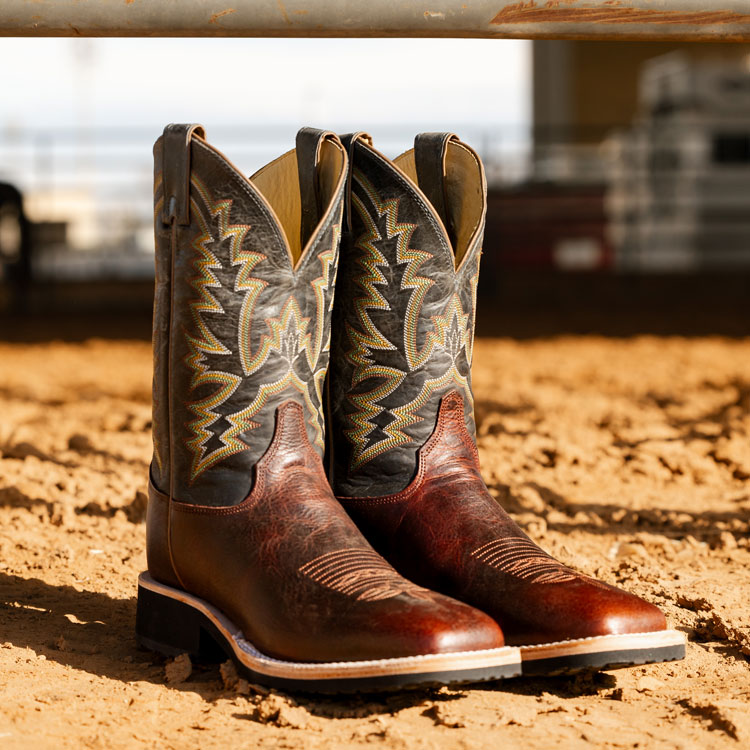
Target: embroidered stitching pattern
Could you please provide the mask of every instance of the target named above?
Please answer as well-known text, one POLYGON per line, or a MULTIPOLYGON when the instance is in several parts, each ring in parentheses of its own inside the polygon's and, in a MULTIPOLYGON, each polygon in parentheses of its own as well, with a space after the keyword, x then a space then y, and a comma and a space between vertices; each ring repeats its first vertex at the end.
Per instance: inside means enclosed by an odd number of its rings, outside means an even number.
MULTIPOLYGON (((303 398, 311 416, 310 423, 315 431, 315 443, 322 447, 324 443, 321 407, 312 402, 309 390, 309 385, 298 376, 294 368, 298 358, 309 345, 310 336, 306 330, 310 319, 302 317, 297 300, 290 296, 278 317, 265 319, 271 335, 264 335, 258 356, 259 363, 254 371, 258 371, 271 352, 275 352, 289 364, 286 372, 280 379, 272 383, 264 383, 259 386, 255 399, 245 408, 227 417, 232 427, 225 434, 231 438, 260 425, 251 419, 263 408, 271 397, 280 393, 287 387, 293 387, 303 398)), ((317 396, 319 387, 314 374, 312 384, 317 396)))
POLYGON ((581 578, 579 574, 557 561, 524 537, 509 537, 492 541, 481 546, 471 552, 471 556, 495 569, 521 579, 540 584, 552 584, 568 582, 581 578))
POLYGON ((417 335, 424 300, 434 281, 418 274, 419 268, 433 255, 408 247, 416 225, 398 221, 399 199, 382 199, 361 171, 354 169, 354 182, 361 188, 374 209, 374 215, 369 212, 364 200, 357 193, 352 193, 352 204, 366 229, 354 246, 361 252, 357 262, 362 271, 354 281, 365 294, 354 301, 355 317, 362 331, 347 323, 347 334, 351 346, 345 357, 354 367, 352 387, 372 378, 382 381, 367 392, 347 394, 347 399, 354 408, 348 418, 351 426, 343 431, 354 447, 350 463, 352 471, 391 449, 408 443, 411 439, 405 431, 408 427, 421 421, 418 411, 430 401, 433 394, 451 384, 462 387, 471 406, 472 398, 467 376, 462 375, 456 363, 462 351, 471 358, 471 317, 464 311, 459 295, 454 292, 441 314, 430 317, 432 327, 427 331, 422 349, 418 348, 417 335), (406 264, 399 289, 411 290, 405 313, 403 345, 408 370, 381 365, 374 361, 378 351, 392 351, 397 348, 376 328, 369 311, 391 311, 390 305, 376 285, 386 286, 390 283, 379 267, 387 267, 390 263, 377 246, 377 242, 397 238, 395 265, 406 264), (380 403, 397 390, 408 376, 422 368, 438 347, 449 354, 452 363, 444 373, 425 382, 416 398, 389 411, 394 421, 381 429, 386 437, 370 444, 370 437, 376 426, 373 420, 387 409, 380 403), (384 231, 378 228, 385 218, 384 231))
POLYGON ((256 351, 252 351, 251 332, 258 299, 268 285, 267 281, 253 276, 255 268, 267 259, 265 255, 242 249, 250 225, 229 223, 232 200, 213 200, 209 191, 199 178, 192 176, 191 183, 199 198, 191 198, 191 208, 200 232, 190 245, 198 257, 192 262, 196 273, 189 283, 196 295, 189 307, 196 334, 185 333, 188 352, 184 360, 191 372, 191 391, 202 385, 213 385, 211 394, 185 405, 196 417, 187 424, 190 435, 185 444, 191 452, 191 482, 219 461, 248 448, 241 435, 261 424, 253 419, 273 397, 290 387, 301 395, 309 415, 309 422, 314 431, 314 442, 322 449, 324 444, 322 392, 327 366, 327 353, 330 349, 330 330, 325 337, 325 320, 331 309, 340 231, 340 224, 331 226, 331 245, 317 255, 323 273, 311 281, 315 302, 314 332, 309 332, 310 317, 304 317, 297 299, 291 294, 285 301, 278 316, 265 318, 267 332, 262 335, 256 351), (225 313, 212 290, 223 286, 215 272, 224 269, 212 247, 229 239, 229 267, 239 267, 234 280, 234 292, 244 292, 237 328, 237 352, 230 350, 211 330, 204 315, 225 313), (231 414, 220 414, 219 409, 236 391, 245 378, 258 374, 272 354, 286 365, 283 374, 273 383, 259 383, 254 398, 240 410, 231 414), (208 358, 234 357, 240 362, 236 374, 221 368, 210 367, 208 358), (216 434, 222 445, 209 452, 206 442, 216 434), (219 419, 225 420, 229 426, 217 435, 215 425, 219 419), (299 365, 308 370, 301 375, 295 369, 299 365), (215 219, 215 228, 208 218, 215 219))
POLYGON ((186 425, 193 436, 185 442, 192 454, 191 465, 191 480, 195 480, 206 469, 228 456, 245 449, 245 442, 225 433, 221 436, 222 447, 208 453, 206 443, 213 434, 209 428, 222 416, 214 411, 233 394, 241 381, 241 377, 225 371, 210 369, 206 361, 206 355, 232 355, 231 351, 211 332, 203 317, 205 313, 225 313, 210 290, 222 287, 214 272, 223 266, 209 247, 229 237, 232 263, 252 263, 246 274, 264 257, 254 253, 240 259, 241 244, 250 228, 249 225, 230 225, 228 219, 232 201, 212 201, 208 192, 197 177, 193 176, 191 182, 205 204, 210 216, 220 219, 218 237, 213 236, 207 219, 197 201, 191 197, 191 209, 201 231, 190 245, 199 257, 192 263, 197 275, 189 281, 198 298, 190 303, 190 311, 198 336, 185 335, 189 353, 184 360, 191 372, 190 390, 206 384, 219 386, 208 397, 186 404, 197 417, 186 425))
POLYGON ((365 549, 345 549, 322 555, 300 567, 299 572, 306 577, 327 588, 360 601, 379 601, 388 599, 404 594, 423 599, 433 598, 431 592, 410 582, 399 575, 374 551, 365 549))
MULTIPOLYGON (((368 310, 390 310, 390 306, 375 285, 388 283, 378 265, 387 265, 387 260, 374 244, 383 239, 376 224, 357 195, 353 193, 352 202, 368 231, 358 239, 356 246, 363 254, 357 261, 363 272, 354 281, 365 292, 365 296, 355 298, 356 318, 364 330, 364 334, 347 323, 347 335, 352 346, 346 354, 346 358, 354 365, 351 385, 356 385, 370 378, 377 377, 384 380, 381 384, 364 394, 350 394, 346 396, 356 409, 350 417, 353 426, 344 431, 354 446, 352 461, 353 469, 359 466, 378 453, 365 449, 368 437, 375 427, 371 420, 384 410, 378 403, 396 390, 405 377, 405 373, 395 368, 378 365, 374 362, 373 351, 395 350, 395 346, 377 329, 370 317, 368 310)), ((355 170, 355 179, 361 178, 361 174, 355 170)))

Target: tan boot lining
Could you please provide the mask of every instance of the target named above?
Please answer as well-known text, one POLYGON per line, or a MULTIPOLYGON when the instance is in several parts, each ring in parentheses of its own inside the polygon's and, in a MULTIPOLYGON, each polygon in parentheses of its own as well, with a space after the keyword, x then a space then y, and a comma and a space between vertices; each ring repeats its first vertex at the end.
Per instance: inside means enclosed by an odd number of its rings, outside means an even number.
MULTIPOLYGON (((259 192, 264 196, 275 212, 288 240, 292 262, 295 266, 305 249, 301 246, 300 236, 301 226, 301 206, 296 151, 291 150, 261 169, 249 178, 259 192)), ((342 147, 333 141, 325 140, 321 145, 321 152, 318 166, 319 186, 321 193, 321 216, 327 212, 344 169, 345 153, 342 147)))
MULTIPOLYGON (((467 252, 472 245, 483 219, 485 200, 485 186, 482 166, 475 152, 462 143, 451 141, 448 145, 446 156, 446 198, 447 208, 456 236, 454 251, 456 268, 460 265, 467 252)), ((418 186, 417 173, 413 148, 394 159, 394 163, 418 186)))

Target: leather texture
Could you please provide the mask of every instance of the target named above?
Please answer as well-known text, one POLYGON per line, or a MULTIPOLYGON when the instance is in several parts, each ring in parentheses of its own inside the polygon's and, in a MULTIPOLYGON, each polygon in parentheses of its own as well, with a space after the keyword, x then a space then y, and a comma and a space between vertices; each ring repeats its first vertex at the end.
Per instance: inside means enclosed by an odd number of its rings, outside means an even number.
POLYGON ((175 502, 152 487, 149 500, 149 573, 166 584, 179 579, 179 587, 212 603, 233 620, 251 643, 265 654, 286 660, 308 662, 372 659, 495 648, 504 645, 500 629, 491 618, 464 604, 418 586, 397 574, 370 546, 333 496, 319 457, 306 436, 303 407, 289 400, 278 408, 276 435, 269 449, 257 465, 253 490, 241 504, 220 508, 175 502), (172 564, 159 552, 166 547, 166 535, 171 533, 172 564))
POLYGON ((639 598, 579 574, 557 562, 532 542, 489 494, 480 473, 476 447, 470 379, 475 297, 484 208, 475 206, 477 193, 487 205, 481 168, 473 169, 470 149, 450 134, 425 134, 416 138, 415 149, 390 163, 361 138, 343 138, 350 151, 351 199, 346 220, 352 232, 343 239, 334 320, 331 369, 332 429, 330 433, 332 481, 337 497, 374 547, 406 578, 475 606, 495 618, 510 645, 528 645, 604 635, 657 631, 667 627, 662 612, 639 598), (433 211, 426 196, 431 196, 438 204, 433 211), (453 247, 445 223, 452 226, 453 247))
POLYGON ((374 551, 334 497, 321 463, 324 430, 321 397, 328 359, 331 311, 347 165, 346 153, 335 134, 307 129, 299 132, 297 148, 247 180, 207 142, 197 126, 170 126, 156 145, 155 213, 157 278, 154 317, 154 451, 147 522, 148 571, 155 580, 197 596, 224 612, 262 653, 288 661, 321 662, 376 659, 499 648, 505 645, 500 627, 479 610, 408 582, 374 551), (189 182, 190 203, 185 225, 179 223, 179 199, 165 214, 163 202, 189 182), (298 195, 296 183, 278 182, 292 174, 305 192, 317 185, 317 197, 298 195), (296 249, 287 243, 289 235, 296 235, 296 249), (317 218, 301 216, 311 210, 317 218))
MULTIPOLYGON (((318 131, 302 133, 300 141, 315 140, 315 145, 302 149, 309 159, 316 158, 324 141, 340 151, 340 174, 306 240, 307 247, 295 263, 283 228, 270 204, 256 186, 204 140, 199 126, 169 126, 155 147, 156 288, 154 318, 154 459, 151 472, 156 486, 181 502, 226 505, 240 502, 249 494, 253 467, 270 445, 277 406, 292 395, 303 404, 308 437, 322 455, 324 448, 324 419, 321 398, 329 357, 331 311, 336 272, 346 173, 344 151, 336 136, 318 131), (189 190, 190 214, 181 218, 179 190, 189 190), (165 211, 165 203, 173 202, 175 192, 178 211, 165 211)), ((302 174, 312 174, 316 165, 299 160, 302 174)), ((299 191, 298 185, 290 184, 288 191, 299 191)))
POLYGON ((631 594, 578 573, 555 560, 532 542, 491 496, 482 480, 473 436, 466 430, 463 396, 455 390, 442 399, 435 432, 419 452, 419 467, 414 481, 401 493, 373 498, 338 498, 374 547, 406 578, 475 606, 498 621, 509 645, 528 645, 604 635, 660 631, 667 626, 660 609, 631 594))
MULTIPOLYGON (((459 268, 445 226, 425 195, 409 176, 374 149, 363 134, 342 138, 349 147, 351 168, 347 230, 342 237, 340 268, 332 332, 333 355, 330 372, 331 438, 329 442, 332 485, 338 494, 354 496, 391 493, 401 490, 413 479, 417 451, 433 431, 440 396, 458 387, 471 404, 470 371, 473 341, 473 324, 481 240, 481 226, 474 232, 459 268)), ((443 163, 448 136, 432 140, 433 160, 443 163)), ((485 190, 484 175, 478 158, 473 178, 483 197, 485 190)), ((466 429, 474 430, 471 410, 467 412, 466 429)))
POLYGON ((454 245, 454 235, 451 218, 448 209, 449 200, 446 194, 445 183, 447 145, 449 141, 458 142, 458 137, 451 133, 431 133, 420 133, 415 137, 414 149, 415 165, 420 188, 442 221, 450 240, 454 245))
POLYGON ((321 198, 317 167, 320 157, 320 148, 322 144, 318 131, 314 128, 304 127, 298 133, 296 139, 296 150, 300 191, 301 213, 300 244, 303 248, 316 229, 321 213, 321 198))

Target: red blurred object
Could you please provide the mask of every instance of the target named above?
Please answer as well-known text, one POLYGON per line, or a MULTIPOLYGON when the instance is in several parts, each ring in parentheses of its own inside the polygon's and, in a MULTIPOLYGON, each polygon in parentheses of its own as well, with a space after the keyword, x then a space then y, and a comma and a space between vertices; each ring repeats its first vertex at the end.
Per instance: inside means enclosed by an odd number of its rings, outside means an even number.
POLYGON ((493 188, 489 191, 483 262, 483 271, 491 273, 506 268, 552 269, 576 271, 596 271, 609 270, 613 265, 613 250, 606 236, 606 220, 604 204, 605 186, 530 183, 510 188, 493 188))

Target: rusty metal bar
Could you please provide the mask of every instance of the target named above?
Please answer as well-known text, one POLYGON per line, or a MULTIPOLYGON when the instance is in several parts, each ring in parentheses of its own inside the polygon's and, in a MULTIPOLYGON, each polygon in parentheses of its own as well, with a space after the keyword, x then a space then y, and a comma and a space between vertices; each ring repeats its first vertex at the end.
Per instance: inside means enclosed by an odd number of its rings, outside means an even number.
POLYGON ((523 0, 512 2, 501 0, 267 0, 0 0, 0 36, 180 36, 203 37, 472 37, 483 38, 632 39, 649 40, 670 39, 704 41, 750 41, 750 0, 523 0))

